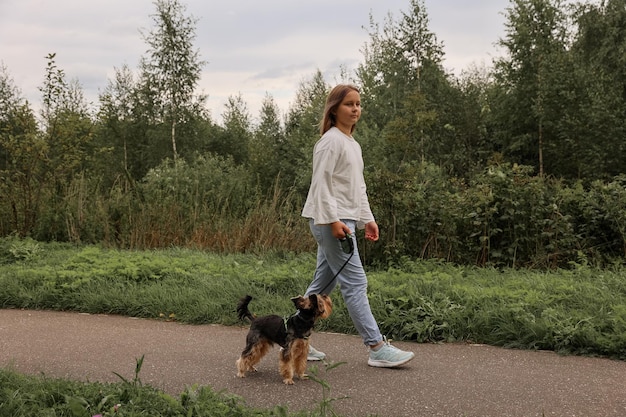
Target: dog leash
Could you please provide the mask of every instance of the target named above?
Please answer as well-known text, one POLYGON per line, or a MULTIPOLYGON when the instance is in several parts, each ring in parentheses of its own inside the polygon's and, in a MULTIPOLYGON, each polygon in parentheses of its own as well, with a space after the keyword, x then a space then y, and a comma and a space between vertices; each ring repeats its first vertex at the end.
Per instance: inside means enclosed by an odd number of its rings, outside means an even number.
MULTIPOLYGON (((339 239, 342 245, 342 250, 343 248, 344 253, 349 253, 350 256, 348 257, 342 266, 329 282, 323 287, 319 294, 324 294, 324 292, 335 280, 351 259, 354 254, 354 244, 352 234, 346 234, 346 238, 342 239, 339 239), (348 244, 349 252, 345 250, 344 242, 345 241, 347 246, 348 244)), ((284 321, 285 327, 287 330, 287 323, 288 317, 284 317, 283 319, 284 321)), ((300 311, 296 311, 293 315, 298 315, 300 311)))
POLYGON ((351 254, 350 255, 342 266, 338 271, 333 277, 319 293, 324 295, 324 292, 335 280, 341 272, 351 259, 354 254, 354 244, 352 234, 346 234, 346 237, 343 239, 339 239, 343 249, 345 253, 347 253, 351 254), (349 252, 345 250, 344 242, 346 242, 345 245, 347 245, 349 249, 349 252))

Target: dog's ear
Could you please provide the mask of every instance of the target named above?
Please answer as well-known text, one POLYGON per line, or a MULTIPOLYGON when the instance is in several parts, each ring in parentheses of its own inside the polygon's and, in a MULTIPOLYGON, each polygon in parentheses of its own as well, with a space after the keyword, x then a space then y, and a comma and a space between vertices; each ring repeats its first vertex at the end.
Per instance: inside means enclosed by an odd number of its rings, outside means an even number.
POLYGON ((297 309, 300 309, 303 299, 304 298, 300 295, 296 297, 292 297, 291 300, 294 304, 297 309))
POLYGON ((319 308, 324 308, 320 306, 318 300, 318 295, 316 294, 310 294, 308 298, 312 305, 312 308, 316 309, 319 308))
POLYGON ((332 302, 329 296, 325 294, 320 295, 316 295, 316 299, 317 309, 321 318, 328 318, 332 311, 332 302))
POLYGON ((318 316, 323 316, 324 314, 325 307, 323 301, 318 298, 321 297, 317 294, 310 295, 310 299, 316 310, 318 316))

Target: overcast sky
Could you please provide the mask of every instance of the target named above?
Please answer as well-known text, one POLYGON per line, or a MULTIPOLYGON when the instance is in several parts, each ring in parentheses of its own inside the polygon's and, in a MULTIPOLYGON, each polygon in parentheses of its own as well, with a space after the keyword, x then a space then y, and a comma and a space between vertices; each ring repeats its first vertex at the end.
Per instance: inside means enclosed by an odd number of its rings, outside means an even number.
MULTIPOLYGON (((303 2, 291 0, 180 0, 187 7, 186 14, 197 18, 195 46, 206 63, 199 88, 209 96, 208 106, 214 119, 219 120, 228 97, 241 93, 253 117, 257 117, 265 93, 272 95, 283 114, 292 105, 299 83, 309 79, 319 68, 331 85, 335 81, 342 65, 351 71, 364 60, 361 51, 368 39, 369 14, 382 26, 389 12, 397 21, 403 12, 409 12, 410 0, 314 0, 303 2)), ((97 105, 98 95, 113 77, 114 71, 126 64, 133 70, 137 68, 141 56, 146 56, 147 46, 141 34, 150 30, 155 7, 152 0, 0 0, 0 63, 5 66, 17 86, 34 107, 38 107, 42 97, 37 88, 42 85, 48 53, 56 53, 56 65, 65 72, 67 78, 78 80, 88 101, 97 105)), ((490 65, 493 57, 501 54, 495 44, 504 34, 504 12, 509 4, 509 0, 426 0, 425 5, 430 21, 430 29, 444 45, 445 58, 444 66, 457 74, 471 65, 490 65)))

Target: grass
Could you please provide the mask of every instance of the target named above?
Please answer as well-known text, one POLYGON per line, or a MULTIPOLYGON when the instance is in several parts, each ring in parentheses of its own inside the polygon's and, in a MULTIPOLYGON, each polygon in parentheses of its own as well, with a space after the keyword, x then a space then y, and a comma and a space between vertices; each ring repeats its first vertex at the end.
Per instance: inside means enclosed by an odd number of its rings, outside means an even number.
MULTIPOLYGON (((140 374, 144 357, 137 359, 134 378, 130 381, 119 375, 120 383, 79 382, 63 379, 50 379, 45 377, 25 376, 7 369, 0 369, 0 416, 23 417, 37 416, 42 417, 102 417, 113 416, 118 417, 131 416, 170 417, 262 417, 266 416, 287 417, 311 417, 340 416, 333 410, 333 403, 343 398, 331 397, 331 387, 320 375, 320 367, 312 366, 310 379, 321 386, 322 393, 318 407, 310 411, 290 412, 286 407, 278 405, 268 411, 247 406, 241 397, 223 392, 215 392, 210 387, 194 385, 185 389, 178 397, 174 397, 141 382, 140 374)), ((326 373, 344 363, 328 363, 324 369, 326 373)))
MULTIPOLYGON (((443 262, 406 262, 368 273, 370 304, 384 334, 393 339, 421 342, 452 342, 463 341, 526 349, 548 349, 567 354, 582 354, 626 360, 626 284, 624 267, 617 266, 611 270, 599 270, 583 265, 572 265, 571 269, 550 272, 457 267, 443 262)), ((75 246, 64 244, 44 244, 28 240, 0 239, 0 308, 47 309, 115 314, 156 319, 173 318, 184 323, 233 325, 237 323, 234 307, 241 295, 249 294, 255 297, 255 310, 260 314, 291 311, 290 297, 304 292, 312 276, 315 263, 314 255, 294 255, 287 253, 267 253, 263 255, 222 255, 177 248, 155 251, 123 251, 94 246, 75 246)), ((30 415, 25 408, 32 402, 44 408, 48 403, 68 409, 70 396, 91 410, 107 412, 123 392, 130 393, 129 380, 112 386, 87 385, 28 378, 4 370, 0 375, 1 407, 15 407, 7 414, 0 407, 0 415, 30 415), (89 394, 93 390, 111 396, 100 406, 105 397, 89 394)), ((147 415, 187 415, 186 401, 217 401, 229 410, 223 415, 281 415, 287 410, 249 411, 237 400, 197 387, 173 399, 146 387, 134 385, 141 400, 155 396, 154 402, 171 408, 173 414, 148 413, 147 415)), ((353 334, 354 329, 341 298, 336 295, 333 315, 319 325, 318 330, 353 334)), ((333 404, 323 395, 321 405, 333 404)), ((48 414, 75 416, 66 412, 48 414)))
POLYGON ((61 379, 49 379, 45 377, 24 376, 10 370, 0 370, 0 416, 27 417, 33 416, 44 417, 96 417, 117 416, 182 417, 186 416, 203 417, 213 417, 226 416, 230 417, 297 416, 314 416, 323 414, 289 413, 284 407, 278 406, 270 410, 263 410, 247 407, 240 397, 221 392, 217 393, 205 386, 190 386, 177 397, 166 394, 150 386, 143 385, 139 376, 142 358, 137 361, 135 378, 129 381, 122 378, 119 383, 85 383, 61 379))

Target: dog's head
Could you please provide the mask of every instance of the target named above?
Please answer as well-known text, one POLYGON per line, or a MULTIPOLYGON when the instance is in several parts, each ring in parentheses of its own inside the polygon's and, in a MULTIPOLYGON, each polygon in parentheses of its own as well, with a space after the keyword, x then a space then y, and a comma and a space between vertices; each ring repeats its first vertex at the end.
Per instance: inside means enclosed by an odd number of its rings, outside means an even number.
POLYGON ((295 297, 291 299, 298 310, 312 313, 316 319, 319 318, 325 318, 329 317, 332 311, 332 300, 327 294, 312 294, 307 297, 301 296, 295 297))

